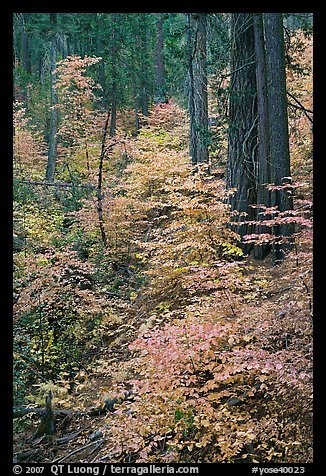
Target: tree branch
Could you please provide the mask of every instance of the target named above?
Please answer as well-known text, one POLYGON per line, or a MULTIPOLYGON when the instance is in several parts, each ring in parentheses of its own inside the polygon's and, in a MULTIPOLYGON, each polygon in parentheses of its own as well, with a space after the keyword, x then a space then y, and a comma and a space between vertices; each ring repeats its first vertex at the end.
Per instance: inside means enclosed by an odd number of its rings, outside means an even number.
POLYGON ((300 101, 291 94, 292 93, 287 92, 288 96, 289 96, 298 104, 295 104, 288 102, 289 105, 297 109, 302 110, 310 122, 313 123, 313 122, 312 118, 308 115, 308 113, 313 114, 313 111, 304 107, 300 101))

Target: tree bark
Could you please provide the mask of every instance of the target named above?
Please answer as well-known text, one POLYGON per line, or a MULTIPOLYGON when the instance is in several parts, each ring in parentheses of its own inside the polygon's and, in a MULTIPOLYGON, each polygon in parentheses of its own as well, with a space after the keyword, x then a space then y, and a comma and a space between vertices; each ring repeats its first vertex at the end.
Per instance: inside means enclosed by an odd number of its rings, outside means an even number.
MULTIPOLYGON (((104 109, 108 107, 106 95, 105 67, 104 58, 98 63, 98 81, 102 88, 102 94, 101 105, 104 109)), ((102 35, 97 35, 96 42, 97 56, 103 57, 104 45, 103 39, 102 35)), ((104 31, 104 25, 102 15, 101 13, 97 13, 97 25, 98 31, 104 31)))
POLYGON ((54 72, 56 68, 57 54, 56 36, 57 20, 57 13, 51 13, 51 22, 54 30, 51 47, 51 103, 50 126, 49 145, 48 158, 46 172, 45 176, 46 180, 52 182, 54 179, 57 157, 57 143, 58 121, 58 111, 57 107, 58 100, 56 88, 56 84, 57 78, 54 72))
POLYGON ((107 112, 107 116, 104 128, 101 147, 101 152, 99 162, 98 182, 97 189, 97 209, 100 229, 103 246, 106 247, 107 245, 107 241, 104 224, 103 213, 103 208, 102 204, 103 198, 102 190, 103 174, 103 164, 105 156, 106 151, 105 146, 108 127, 110 116, 111 111, 110 110, 107 112))
POLYGON ((114 137, 115 133, 116 125, 117 101, 117 89, 116 68, 117 46, 116 36, 117 34, 117 14, 113 13, 112 43, 112 59, 111 57, 112 65, 112 79, 111 102, 111 112, 110 133, 110 137, 114 137))
POLYGON ((137 136, 139 132, 140 128, 139 111, 139 96, 137 92, 135 92, 134 101, 135 122, 135 136, 137 136))
POLYGON ((193 55, 192 36, 191 29, 192 25, 191 18, 191 14, 187 14, 187 39, 188 61, 188 99, 189 105, 190 127, 190 147, 190 154, 193 166, 197 164, 197 143, 195 139, 195 116, 194 93, 194 84, 193 61, 193 55))
MULTIPOLYGON (((19 53, 21 65, 25 72, 31 75, 30 47, 30 40, 29 35, 27 31, 26 24, 27 19, 26 17, 26 13, 19 14, 21 26, 20 51, 20 55, 19 53)), ((24 83, 25 83, 21 90, 22 100, 24 107, 28 108, 28 87, 25 79, 24 83)))
POLYGON ((147 56, 148 42, 148 38, 147 23, 146 14, 140 14, 140 39, 142 55, 141 58, 141 112, 143 116, 142 121, 142 125, 146 125, 146 119, 143 118, 148 116, 148 111, 149 93, 148 82, 149 72, 147 56))
MULTIPOLYGON (((231 70, 229 112, 229 133, 228 156, 227 189, 237 189, 230 199, 231 208, 242 214, 234 218, 234 229, 242 237, 253 232, 253 226, 239 223, 249 220, 256 220, 256 210, 249 206, 257 203, 257 125, 258 119, 256 93, 255 48, 254 40, 253 19, 252 13, 233 13, 231 17, 231 70)), ((252 248, 252 244, 243 244, 242 248, 247 254, 252 248)))
POLYGON ((155 98, 155 103, 162 102, 166 102, 165 86, 164 75, 164 69, 163 50, 164 46, 163 25, 163 13, 156 13, 156 39, 155 62, 155 81, 156 85, 155 98))
POLYGON ((26 24, 26 13, 22 13, 22 21, 21 42, 21 53, 22 65, 25 71, 30 74, 32 73, 31 67, 30 46, 30 37, 28 31, 27 33, 26 24))
MULTIPOLYGON (((268 109, 269 147, 271 170, 271 182, 277 186, 283 186, 291 182, 288 124, 287 105, 285 60, 283 29, 283 19, 281 13, 264 13, 264 26, 266 58, 268 109)), ((293 204, 292 197, 288 188, 282 188, 284 189, 272 191, 271 196, 271 201, 272 205, 277 207, 281 212, 293 209, 293 204)), ((276 244, 273 248, 273 253, 274 261, 276 262, 284 258, 284 251, 291 248, 290 239, 288 244, 276 244)), ((274 236, 289 237, 293 232, 293 225, 281 225, 274 228, 274 236)))
MULTIPOLYGON (((254 13, 253 18, 255 47, 256 61, 257 108, 258 110, 258 150, 257 154, 258 158, 257 177, 257 205, 263 205, 267 207, 271 207, 271 199, 270 192, 265 184, 271 183, 269 143, 268 103, 266 76, 266 57, 264 39, 263 22, 262 13, 254 13)), ((263 259, 270 251, 270 245, 262 245, 254 247, 254 254, 256 259, 263 259)), ((262 225, 257 227, 257 234, 268 233, 271 231, 262 225)), ((257 214, 257 220, 263 220, 268 217, 257 214)))
POLYGON ((207 16, 204 12, 199 14, 195 15, 195 24, 197 35, 194 56, 194 95, 196 138, 198 146, 197 149, 197 163, 208 163, 208 105, 207 82, 207 16))
POLYGON ((189 59, 188 69, 189 79, 189 101, 190 123, 190 153, 193 165, 204 163, 208 164, 209 155, 208 154, 208 106, 207 83, 207 40, 206 36, 207 22, 207 18, 205 13, 199 13, 197 14, 188 14, 188 37, 189 59))

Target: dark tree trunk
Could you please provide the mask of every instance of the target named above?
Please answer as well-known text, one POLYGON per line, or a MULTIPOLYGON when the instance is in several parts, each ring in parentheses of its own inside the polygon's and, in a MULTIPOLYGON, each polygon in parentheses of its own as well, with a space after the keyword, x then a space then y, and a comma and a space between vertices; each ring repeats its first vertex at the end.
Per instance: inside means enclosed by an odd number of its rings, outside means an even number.
POLYGON ((148 68, 147 55, 147 51, 148 37, 146 19, 144 14, 141 14, 140 18, 141 22, 140 28, 141 30, 141 51, 143 52, 142 56, 141 65, 141 113, 143 117, 142 121, 142 125, 146 124, 144 117, 148 116, 148 104, 149 100, 148 81, 149 73, 148 68))
POLYGON ((24 69, 27 73, 31 74, 31 67, 30 46, 30 38, 29 34, 26 29, 26 13, 23 13, 22 16, 23 22, 21 36, 21 53, 22 65, 24 69))
MULTIPOLYGON (((97 35, 96 40, 96 48, 97 56, 103 58, 98 64, 98 82, 102 88, 102 92, 101 99, 99 103, 102 108, 106 110, 109 106, 108 103, 106 85, 105 69, 104 52, 104 40, 102 35, 97 35)), ((104 31, 105 26, 104 26, 102 14, 97 12, 97 25, 98 31, 104 31)))
POLYGON ((205 13, 195 14, 196 41, 194 55, 194 96, 196 139, 198 145, 197 150, 197 163, 208 163, 208 106, 207 83, 207 17, 205 13))
MULTIPOLYGON (((265 38, 268 105, 269 149, 269 153, 271 168, 271 182, 278 186, 290 183, 290 162, 287 105, 286 84, 285 59, 283 29, 283 21, 281 13, 263 13, 265 38)), ((292 197, 287 188, 280 190, 272 191, 271 196, 272 205, 277 207, 281 212, 293 209, 292 197)), ((282 236, 289 237, 293 232, 293 227, 290 225, 275 226, 274 232, 275 236, 282 236)), ((274 261, 283 259, 284 255, 284 250, 289 249, 291 245, 275 245, 273 251, 274 261)))
POLYGON ((191 18, 191 14, 187 14, 187 39, 188 61, 188 99, 189 105, 190 127, 190 154, 193 166, 197 164, 197 143, 195 139, 196 136, 195 131, 195 116, 194 93, 194 84, 193 61, 193 56, 192 35, 191 31, 192 25, 191 18))
MULTIPOLYGON (((232 209, 248 215, 235 217, 234 221, 238 223, 256 218, 256 211, 249 206, 257 203, 257 124, 258 120, 257 113, 256 88, 255 53, 253 22, 253 15, 249 13, 233 13, 231 17, 231 71, 229 113, 229 137, 227 183, 228 189, 237 189, 230 199, 232 209)), ((234 230, 242 236, 253 232, 252 226, 245 224, 234 226, 234 230)), ((248 253, 253 245, 243 245, 244 252, 248 253)))
POLYGON ((190 123, 190 154, 194 165, 201 163, 208 163, 208 107, 207 84, 207 41, 206 36, 207 20, 206 13, 188 14, 188 37, 189 59, 188 69, 189 79, 189 101, 190 123))
MULTIPOLYGON (((292 209, 292 199, 287 186, 290 180, 290 165, 286 89, 284 44, 282 14, 268 13, 264 14, 236 13, 231 16, 231 70, 229 116, 229 140, 227 186, 236 190, 230 201, 232 209, 247 216, 234 217, 234 229, 242 236, 253 233, 272 233, 275 238, 272 248, 274 263, 284 258, 284 251, 291 248, 290 237, 293 231, 292 225, 284 224, 271 227, 264 226, 263 220, 273 218, 262 214, 256 215, 256 209, 251 205, 275 206, 282 212, 292 209), (284 188, 269 191, 266 185, 270 183, 284 188), (241 222, 256 221, 257 217, 263 224, 256 226, 241 222)), ((255 257, 263 259, 272 247, 267 245, 260 247, 256 246, 254 251, 255 257)), ((253 244, 241 245, 246 253, 250 252, 253 244)))
MULTIPOLYGON (((258 147, 257 188, 257 205, 263 205, 267 207, 271 207, 271 199, 270 192, 265 185, 271 182, 270 158, 269 149, 269 135, 268 112, 268 103, 266 77, 266 57, 264 40, 263 19, 261 13, 255 13, 253 18, 254 24, 255 49, 256 57, 256 73, 257 95, 258 123, 258 147)), ((255 246, 254 252, 256 259, 263 259, 270 251, 270 245, 255 246)), ((257 234, 268 233, 271 231, 262 225, 257 227, 257 234)), ((268 217, 258 214, 256 218, 262 220, 268 217)))
POLYGON ((155 62, 155 81, 156 85, 155 96, 155 102, 166 102, 165 86, 164 75, 164 69, 163 50, 164 46, 163 25, 163 13, 157 13, 156 16, 157 20, 156 25, 156 39, 155 62))
POLYGON ((37 70, 38 78, 40 82, 43 86, 44 82, 43 71, 43 54, 39 54, 38 60, 37 63, 37 70))
POLYGON ((139 111, 139 96, 135 91, 134 102, 135 121, 135 136, 137 136, 139 132, 140 128, 139 111))
POLYGON ((106 139, 108 128, 110 117, 110 109, 107 113, 107 116, 104 128, 102 142, 101 147, 101 151, 99 163, 98 181, 97 190, 97 209, 100 229, 103 246, 106 247, 107 245, 107 240, 105 230, 103 215, 103 207, 102 203, 103 197, 102 189, 103 177, 103 164, 105 156, 106 150, 106 139))
MULTIPOLYGON (((57 53, 56 38, 56 33, 53 33, 51 48, 51 108, 50 123, 49 146, 47 166, 45 180, 52 182, 54 179, 57 157, 57 142, 58 120, 58 112, 57 105, 58 101, 56 88, 55 88, 57 77, 56 79, 56 74, 52 73, 56 70, 57 53)), ((56 32, 57 20, 57 14, 52 12, 51 17, 51 22, 53 26, 55 32, 56 32)))
MULTIPOLYGON (((148 91, 146 85, 143 84, 142 91, 141 112, 144 117, 148 116, 148 104, 149 98, 148 91)), ((143 125, 147 124, 146 123, 146 122, 143 118, 143 125)))
POLYGON ((117 102, 117 86, 116 73, 117 41, 116 37, 117 31, 116 24, 117 26, 117 14, 113 12, 113 18, 112 41, 112 55, 111 59, 112 63, 112 79, 111 102, 111 114, 110 133, 110 137, 113 137, 115 134, 116 124, 117 102))
POLYGON ((116 124, 117 104, 117 85, 115 81, 114 81, 112 85, 112 94, 111 109, 111 113, 110 132, 110 137, 114 137, 116 128, 116 124))
MULTIPOLYGON (((31 74, 31 70, 30 51, 29 42, 30 42, 28 34, 26 27, 26 13, 20 14, 21 22, 21 30, 20 53, 20 57, 21 65, 27 73, 31 74)), ((21 91, 22 97, 22 102, 24 103, 24 107, 28 108, 28 96, 27 85, 25 84, 21 91)))

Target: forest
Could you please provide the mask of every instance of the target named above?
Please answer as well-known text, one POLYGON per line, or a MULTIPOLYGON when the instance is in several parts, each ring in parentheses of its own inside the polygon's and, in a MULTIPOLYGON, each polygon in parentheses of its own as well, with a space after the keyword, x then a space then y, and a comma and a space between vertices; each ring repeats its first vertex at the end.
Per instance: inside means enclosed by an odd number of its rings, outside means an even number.
POLYGON ((13 463, 313 463, 313 244, 313 59, 313 13, 13 13, 13 463))

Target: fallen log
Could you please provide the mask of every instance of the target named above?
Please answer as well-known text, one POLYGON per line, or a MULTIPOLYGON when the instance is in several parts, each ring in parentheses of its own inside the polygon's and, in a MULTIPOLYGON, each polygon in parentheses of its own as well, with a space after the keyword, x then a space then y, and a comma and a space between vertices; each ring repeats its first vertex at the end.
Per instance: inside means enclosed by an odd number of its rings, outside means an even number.
MULTIPOLYGON (((105 413, 109 412, 113 412, 115 404, 119 404, 126 400, 132 395, 132 391, 126 391, 123 398, 119 398, 115 397, 112 399, 107 399, 101 404, 95 407, 92 407, 88 409, 82 410, 56 409, 52 409, 53 415, 60 416, 60 415, 67 416, 67 415, 82 416, 88 415, 89 416, 99 416, 105 413)), ((17 418, 25 416, 26 414, 33 413, 40 415, 44 414, 44 408, 40 408, 24 407, 20 406, 13 408, 13 418, 17 418)))
MULTIPOLYGON (((37 408, 23 407, 19 406, 21 407, 14 407, 13 410, 13 418, 19 418, 24 416, 30 413, 34 413, 40 415, 44 412, 44 408, 37 408)), ((56 415, 69 415, 73 413, 75 413, 71 410, 62 409, 58 409, 56 410, 52 410, 53 414, 56 415)))

